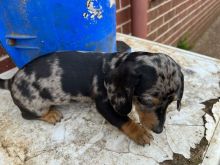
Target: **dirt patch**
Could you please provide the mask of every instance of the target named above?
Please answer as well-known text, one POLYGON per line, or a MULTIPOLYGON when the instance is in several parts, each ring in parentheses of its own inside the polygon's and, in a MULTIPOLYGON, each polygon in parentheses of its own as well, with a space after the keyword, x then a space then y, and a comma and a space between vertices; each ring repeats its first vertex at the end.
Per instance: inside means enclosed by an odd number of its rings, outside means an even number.
POLYGON ((13 143, 4 139, 5 140, 1 139, 0 138, 1 143, 0 141, 0 149, 1 147, 10 160, 12 160, 13 164, 18 164, 16 165, 24 164, 26 157, 26 156, 28 152, 28 147, 22 142, 17 142, 13 143))
POLYGON ((206 150, 208 143, 208 142, 205 137, 203 137, 199 144, 197 144, 195 149, 191 148, 190 150, 191 156, 191 158, 189 159, 186 158, 182 155, 174 153, 173 158, 173 160, 168 160, 161 163, 159 164, 162 165, 198 165, 202 162, 203 158, 203 155, 206 150))

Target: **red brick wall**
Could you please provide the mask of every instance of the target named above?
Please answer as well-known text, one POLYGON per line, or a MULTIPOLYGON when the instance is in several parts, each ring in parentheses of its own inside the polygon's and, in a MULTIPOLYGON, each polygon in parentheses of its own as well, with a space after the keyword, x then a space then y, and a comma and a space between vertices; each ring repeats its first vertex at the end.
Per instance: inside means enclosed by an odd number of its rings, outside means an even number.
MULTIPOLYGON (((146 38, 147 39, 170 45, 176 45, 179 40, 183 37, 187 37, 190 43, 193 44, 196 40, 207 28, 213 21, 220 12, 220 0, 149 0, 150 8, 146 10, 148 17, 147 27, 148 31, 146 38)), ((123 33, 128 34, 132 34, 131 25, 131 6, 130 4, 131 0, 116 0, 117 8, 117 31, 123 33)))
POLYGON ((132 0, 116 0, 117 12, 117 32, 123 33, 126 34, 131 34, 131 5, 130 1, 132 0))
POLYGON ((176 45, 180 38, 186 36, 191 44, 201 35, 210 24, 213 20, 220 12, 220 0, 154 0, 150 3, 152 3, 149 10, 148 8, 148 32, 147 39, 171 45, 176 45), (159 3, 157 2, 162 1, 159 3))
POLYGON ((0 73, 4 72, 15 67, 15 66, 11 59, 9 58, 4 50, 1 46, 0 44, 0 73))

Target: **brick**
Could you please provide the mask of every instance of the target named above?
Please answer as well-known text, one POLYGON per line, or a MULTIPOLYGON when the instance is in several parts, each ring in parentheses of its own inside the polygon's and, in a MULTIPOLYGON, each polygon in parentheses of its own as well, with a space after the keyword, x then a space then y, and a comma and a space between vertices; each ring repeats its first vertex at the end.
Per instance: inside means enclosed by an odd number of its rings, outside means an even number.
POLYGON ((180 4, 184 1, 187 1, 185 0, 172 0, 172 7, 174 7, 180 4))
POLYGON ((152 31, 156 29, 163 24, 163 17, 161 17, 155 20, 155 21, 150 24, 150 28, 149 31, 152 31))
POLYGON ((117 32, 122 33, 122 29, 123 28, 119 27, 117 28, 117 32))
POLYGON ((158 17, 158 10, 156 9, 152 10, 151 9, 148 13, 148 19, 149 21, 153 20, 158 17))
POLYGON ((161 36, 154 41, 161 43, 166 39, 165 35, 163 35, 161 36))
POLYGON ((198 1, 194 3, 189 7, 188 11, 189 13, 194 12, 199 10, 198 6, 197 8, 198 1))
POLYGON ((169 40, 164 41, 164 43, 169 44, 176 40, 178 41, 182 36, 180 33, 181 32, 175 34, 170 38, 169 39, 169 40))
POLYGON ((181 26, 183 26, 192 20, 192 17, 188 16, 183 19, 179 21, 182 21, 180 22, 181 26))
POLYGON ((149 1, 150 5, 150 8, 153 8, 157 6, 166 1, 169 1, 167 0, 149 0, 150 2, 149 1))
POLYGON ((160 15, 170 10, 171 9, 172 1, 167 1, 169 2, 165 3, 159 7, 157 8, 158 12, 159 16, 160 15))
POLYGON ((131 4, 130 0, 121 0, 121 6, 122 8, 127 6, 131 4))
POLYGON ((175 24, 173 24, 175 25, 168 29, 171 30, 169 31, 173 30, 171 31, 176 32, 181 26, 180 22, 179 22, 175 24))
POLYGON ((168 31, 167 31, 163 34, 158 34, 158 36, 155 41, 162 42, 168 38, 171 34, 172 32, 170 28, 168 31))
POLYGON ((179 20, 178 16, 176 17, 174 17, 171 21, 170 20, 168 24, 169 28, 173 27, 178 21, 179 20))
POLYGON ((186 8, 190 6, 188 3, 188 1, 186 1, 186 2, 182 4, 176 8, 176 13, 179 13, 186 9, 186 8))
POLYGON ((178 19, 179 21, 183 21, 188 14, 189 14, 187 10, 185 10, 185 11, 180 14, 179 13, 178 19))
POLYGON ((5 49, 0 46, 0 56, 4 56, 6 53, 6 51, 4 50, 5 49))
POLYGON ((120 9, 120 0, 116 0, 116 8, 117 10, 120 9))
POLYGON ((131 32, 131 22, 128 22, 128 23, 122 26, 122 32, 125 34, 130 34, 131 32))
POLYGON ((164 22, 168 22, 167 21, 172 19, 175 15, 176 11, 174 10, 169 11, 167 14, 164 15, 164 22))
POLYGON ((181 26, 180 24, 176 24, 171 28, 170 28, 163 34, 157 34, 161 37, 158 37, 156 41, 161 42, 162 42, 162 43, 176 33, 178 30, 179 28, 180 30, 181 26))
POLYGON ((157 37, 157 32, 158 31, 154 32, 147 36, 147 39, 150 40, 155 40, 157 37))
POLYGON ((210 3, 215 1, 203 1, 203 4, 202 2, 201 7, 202 7, 206 6, 210 3))
POLYGON ((162 34, 168 30, 168 23, 162 26, 162 27, 158 29, 158 33, 159 35, 162 34))
POLYGON ((15 65, 9 57, 1 61, 0 62, 0 73, 2 73, 15 67, 15 65))
POLYGON ((126 9, 121 11, 117 13, 117 24, 119 25, 131 19, 131 8, 129 7, 130 8, 126 8, 126 9))

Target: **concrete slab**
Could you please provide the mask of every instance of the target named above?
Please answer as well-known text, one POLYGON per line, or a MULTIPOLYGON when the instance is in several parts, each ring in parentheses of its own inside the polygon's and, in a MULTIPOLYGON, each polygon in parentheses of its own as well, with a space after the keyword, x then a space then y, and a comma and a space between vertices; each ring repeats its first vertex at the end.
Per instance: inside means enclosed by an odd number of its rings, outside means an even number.
MULTIPOLYGON (((166 53, 176 60, 182 66, 185 77, 185 91, 183 99, 182 108, 180 112, 176 111, 176 107, 175 103, 171 104, 168 109, 165 129, 161 135, 153 134, 154 138, 150 146, 138 146, 107 122, 97 113, 93 102, 81 103, 76 103, 59 107, 64 114, 64 118, 62 122, 54 126, 40 121, 29 121, 22 118, 18 109, 12 102, 9 92, 5 90, 0 90, 0 164, 37 164, 41 165, 48 164, 110 164, 117 164, 121 165, 128 164, 167 165, 174 164, 183 165, 192 164, 207 164, 218 165, 220 158, 220 141, 219 125, 220 119, 220 104, 218 99, 220 94, 219 82, 220 72, 220 61, 216 59, 185 51, 153 42, 139 39, 129 36, 118 34, 118 39, 124 41, 131 46, 133 50, 137 50, 166 53)), ((132 112, 131 116, 137 118, 135 112, 132 112)))

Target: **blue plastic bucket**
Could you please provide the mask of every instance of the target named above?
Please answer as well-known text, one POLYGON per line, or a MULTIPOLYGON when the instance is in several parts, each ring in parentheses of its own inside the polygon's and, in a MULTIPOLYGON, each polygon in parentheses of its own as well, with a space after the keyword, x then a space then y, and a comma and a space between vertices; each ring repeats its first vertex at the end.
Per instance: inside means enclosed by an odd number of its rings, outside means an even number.
POLYGON ((74 50, 91 51, 112 52, 116 51, 116 18, 115 13, 116 9, 114 0, 52 0, 0 0, 0 40, 3 47, 4 47, 18 67, 22 67, 29 62, 38 57, 51 52, 59 51, 74 50))

